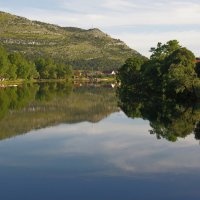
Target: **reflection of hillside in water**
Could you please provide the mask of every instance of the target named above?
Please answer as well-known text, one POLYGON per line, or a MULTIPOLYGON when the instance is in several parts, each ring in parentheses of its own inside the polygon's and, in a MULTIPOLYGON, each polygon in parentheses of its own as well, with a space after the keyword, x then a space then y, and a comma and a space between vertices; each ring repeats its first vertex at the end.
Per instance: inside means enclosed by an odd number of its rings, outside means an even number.
POLYGON ((1 109, 0 114, 0 138, 3 139, 27 132, 31 130, 63 123, 76 123, 84 121, 87 121, 95 123, 101 120, 110 114, 118 110, 115 94, 115 90, 104 85, 100 87, 95 87, 95 85, 76 87, 69 84, 54 83, 37 84, 22 86, 15 88, 5 88, 0 91, 0 105, 1 109))

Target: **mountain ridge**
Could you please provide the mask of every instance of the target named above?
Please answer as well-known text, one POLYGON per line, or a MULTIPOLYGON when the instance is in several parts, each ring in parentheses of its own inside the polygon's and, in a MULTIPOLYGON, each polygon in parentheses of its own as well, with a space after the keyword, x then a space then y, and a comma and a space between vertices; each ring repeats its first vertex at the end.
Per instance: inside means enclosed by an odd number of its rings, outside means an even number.
POLYGON ((56 25, 38 21, 32 21, 26 18, 14 15, 1 11, 0 12, 0 44, 10 51, 19 51, 26 55, 28 58, 33 59, 36 57, 41 56, 51 57, 58 62, 70 64, 76 69, 96 69, 100 70, 115 69, 122 65, 127 58, 135 56, 143 56, 136 51, 130 48, 121 40, 113 38, 99 29, 97 28, 89 29, 85 29, 74 27, 63 27, 56 25))

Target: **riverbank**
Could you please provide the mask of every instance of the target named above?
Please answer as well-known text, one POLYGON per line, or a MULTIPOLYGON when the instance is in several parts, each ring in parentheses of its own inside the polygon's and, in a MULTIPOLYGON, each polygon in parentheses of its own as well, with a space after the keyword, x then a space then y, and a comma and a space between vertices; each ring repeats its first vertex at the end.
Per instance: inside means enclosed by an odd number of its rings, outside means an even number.
POLYGON ((96 78, 92 79, 84 78, 66 79, 38 79, 26 80, 22 79, 12 80, 5 80, 0 82, 0 87, 2 87, 17 86, 26 83, 34 83, 51 82, 75 82, 73 83, 82 82, 99 83, 112 83, 116 81, 115 77, 110 77, 106 78, 96 78))

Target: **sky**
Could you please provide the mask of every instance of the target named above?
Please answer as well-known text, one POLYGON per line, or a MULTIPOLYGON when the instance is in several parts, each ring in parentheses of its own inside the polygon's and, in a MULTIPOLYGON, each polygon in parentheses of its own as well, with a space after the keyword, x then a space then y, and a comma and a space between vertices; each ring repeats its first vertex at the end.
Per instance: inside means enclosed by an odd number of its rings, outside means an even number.
POLYGON ((149 49, 155 46, 159 42, 165 43, 166 42, 173 39, 177 39, 182 46, 186 47, 194 52, 196 56, 200 56, 200 0, 28 0, 0 0, 0 10, 28 18, 28 19, 41 21, 60 25, 61 26, 70 26, 88 29, 93 28, 98 28, 115 38, 121 39, 129 46, 146 56, 150 55, 149 49))

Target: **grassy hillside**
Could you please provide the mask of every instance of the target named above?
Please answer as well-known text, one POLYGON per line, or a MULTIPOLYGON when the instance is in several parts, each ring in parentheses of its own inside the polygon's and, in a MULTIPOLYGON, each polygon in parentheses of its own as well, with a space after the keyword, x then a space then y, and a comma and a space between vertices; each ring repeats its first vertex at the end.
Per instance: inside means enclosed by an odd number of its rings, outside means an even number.
POLYGON ((0 12, 0 43, 10 51, 19 51, 23 53, 28 57, 32 59, 38 56, 51 56, 53 59, 67 63, 72 64, 75 69, 88 69, 90 68, 103 70, 108 69, 117 69, 128 57, 137 56, 142 56, 137 52, 129 48, 124 42, 112 38, 98 29, 92 29, 86 30, 78 28, 68 27, 61 27, 54 25, 35 21, 31 21, 25 18, 2 12, 0 12))

